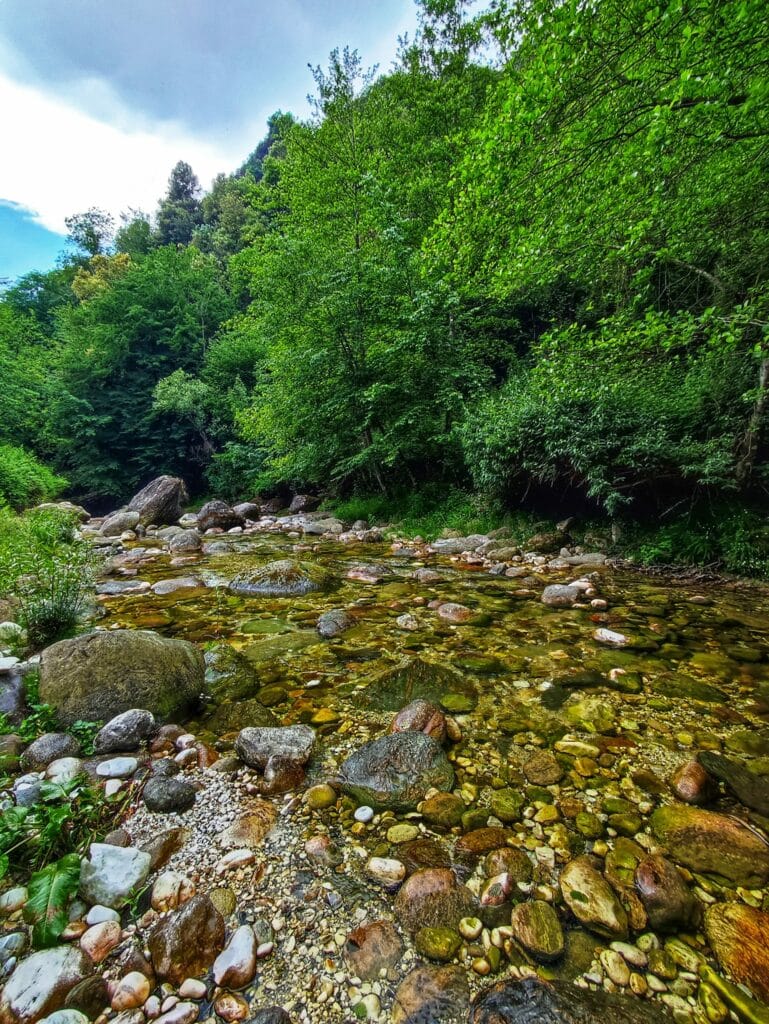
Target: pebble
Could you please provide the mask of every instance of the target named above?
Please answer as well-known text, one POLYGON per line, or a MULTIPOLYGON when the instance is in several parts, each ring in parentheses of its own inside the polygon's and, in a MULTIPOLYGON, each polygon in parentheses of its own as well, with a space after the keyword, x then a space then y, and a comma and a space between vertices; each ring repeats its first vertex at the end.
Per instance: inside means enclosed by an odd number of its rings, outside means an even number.
POLYGON ((138 767, 138 760, 134 757, 117 757, 102 762, 97 765, 96 772, 99 777, 109 779, 124 779, 133 775, 136 771, 138 767))
POLYGON ((613 949, 606 949, 601 952, 599 959, 604 969, 611 980, 617 985, 624 987, 628 985, 630 980, 630 970, 625 960, 621 954, 613 949))
POLYGON ((373 880, 386 887, 399 884, 406 877, 406 869, 404 864, 398 860, 389 858, 373 857, 367 861, 365 868, 366 874, 373 880))
POLYGON ((365 824, 370 822, 373 818, 375 814, 374 809, 366 805, 362 805, 355 810, 354 817, 356 821, 365 824))
POLYGON ((183 999, 191 999, 200 1000, 206 997, 207 991, 206 984, 202 981, 192 978, 188 978, 183 981, 178 990, 179 996, 183 999))

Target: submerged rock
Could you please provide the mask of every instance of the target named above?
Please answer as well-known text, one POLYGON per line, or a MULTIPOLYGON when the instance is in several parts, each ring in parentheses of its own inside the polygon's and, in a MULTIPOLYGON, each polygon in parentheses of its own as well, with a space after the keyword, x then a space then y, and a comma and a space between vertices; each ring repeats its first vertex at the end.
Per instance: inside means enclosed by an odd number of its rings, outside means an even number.
POLYGON ((594 865, 588 856, 581 856, 568 863, 562 872, 560 878, 560 887, 565 901, 576 918, 588 928, 597 934, 610 939, 625 939, 628 934, 628 917, 615 892, 594 865))
POLYGON ((738 762, 711 751, 702 751, 698 756, 703 769, 709 774, 725 784, 743 805, 769 818, 769 781, 753 774, 738 762))
POLYGON ((705 914, 705 929, 709 943, 721 968, 737 982, 746 985, 759 1000, 769 1003, 769 914, 741 903, 721 903, 710 907, 705 914))
POLYGON ((752 888, 761 887, 769 881, 769 845, 747 826, 735 819, 719 813, 681 804, 659 807, 649 819, 653 836, 667 848, 673 861, 698 872, 715 874, 735 884, 752 888))
POLYGON ((514 938, 538 960, 547 962, 557 959, 564 953, 564 934, 557 914, 550 904, 541 900, 536 900, 517 905, 512 909, 511 922, 514 938))
POLYGON ((452 1024, 465 1021, 469 1002, 469 986, 464 968, 454 966, 444 966, 418 965, 407 975, 396 990, 391 1017, 392 1024, 452 1024))
POLYGON ((398 732, 369 742, 345 760, 340 769, 340 779, 343 790, 355 797, 359 803, 382 809, 407 810, 414 809, 430 787, 448 792, 454 785, 454 772, 441 747, 434 739, 420 732, 398 732))
POLYGON ((444 698, 459 696, 468 700, 470 707, 474 705, 476 697, 475 685, 452 668, 417 658, 413 658, 378 675, 358 696, 364 705, 376 711, 396 712, 415 699, 422 699, 431 703, 446 706, 444 698))
POLYGON ((471 1024, 596 1024, 599 1020, 603 1024, 663 1024, 671 1018, 659 1004, 643 1003, 637 999, 600 990, 594 991, 578 988, 569 982, 561 981, 544 982, 537 979, 530 978, 522 980, 510 979, 504 980, 476 996, 469 1020, 471 1024))
POLYGON ((354 620, 350 614, 343 608, 337 608, 323 613, 319 616, 316 628, 319 634, 325 639, 330 639, 342 633, 350 628, 354 625, 354 620))
POLYGON ((301 596, 328 588, 330 581, 328 575, 316 566, 290 559, 281 559, 255 569, 248 570, 235 577, 229 585, 230 592, 236 595, 246 597, 260 596, 273 597, 290 597, 301 596))
POLYGON ((358 977, 365 981, 372 981, 378 979, 381 970, 395 967, 399 962, 404 950, 403 942, 392 922, 385 920, 379 920, 364 924, 350 932, 344 946, 344 957, 349 969, 358 977))
POLYGON ((190 642, 162 637, 152 631, 128 630, 96 631, 56 643, 43 651, 40 664, 40 699, 56 707, 60 722, 68 726, 77 720, 104 721, 140 705, 162 719, 193 706, 204 687, 204 663, 202 653, 190 642))
POLYGON ((698 926, 701 916, 701 905, 689 889, 675 866, 663 857, 658 855, 649 855, 641 860, 636 867, 634 876, 635 888, 645 908, 650 926, 658 931, 673 932, 698 926))
POLYGON ((427 927, 457 928, 461 919, 476 914, 476 901, 471 891, 459 882, 454 872, 446 868, 427 868, 414 873, 404 883, 397 895, 394 908, 397 920, 411 933, 416 933, 419 929, 427 927))

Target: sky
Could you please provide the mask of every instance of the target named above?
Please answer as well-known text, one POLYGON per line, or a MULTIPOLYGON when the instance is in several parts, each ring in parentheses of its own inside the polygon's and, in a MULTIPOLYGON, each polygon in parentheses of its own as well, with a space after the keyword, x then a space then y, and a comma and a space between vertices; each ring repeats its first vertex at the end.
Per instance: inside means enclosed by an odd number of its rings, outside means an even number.
POLYGON ((314 85, 307 65, 325 64, 331 48, 347 45, 359 51, 365 64, 387 69, 396 53, 398 36, 415 31, 416 11, 412 0, 0 0, 0 281, 53 266, 65 243, 65 217, 96 205, 116 216, 130 209, 153 210, 166 189, 169 173, 179 159, 189 162, 206 188, 217 173, 235 170, 266 132, 266 118, 278 108, 304 117, 308 112, 306 97, 314 85))

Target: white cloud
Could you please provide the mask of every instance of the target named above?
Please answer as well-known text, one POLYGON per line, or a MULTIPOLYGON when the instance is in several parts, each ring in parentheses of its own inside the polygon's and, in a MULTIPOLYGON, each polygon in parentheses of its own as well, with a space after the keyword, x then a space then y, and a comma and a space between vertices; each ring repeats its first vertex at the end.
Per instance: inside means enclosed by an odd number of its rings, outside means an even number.
POLYGON ((153 210, 166 189, 168 174, 180 158, 191 164, 205 188, 218 172, 231 170, 241 162, 250 147, 239 140, 231 147, 219 147, 194 137, 172 123, 150 124, 120 103, 103 82, 93 81, 93 88, 100 91, 104 120, 84 113, 68 101, 33 86, 18 83, 0 71, 0 132, 4 153, 0 163, 0 198, 27 208, 42 225, 56 232, 64 232, 64 217, 97 205, 116 216, 129 207, 153 210))

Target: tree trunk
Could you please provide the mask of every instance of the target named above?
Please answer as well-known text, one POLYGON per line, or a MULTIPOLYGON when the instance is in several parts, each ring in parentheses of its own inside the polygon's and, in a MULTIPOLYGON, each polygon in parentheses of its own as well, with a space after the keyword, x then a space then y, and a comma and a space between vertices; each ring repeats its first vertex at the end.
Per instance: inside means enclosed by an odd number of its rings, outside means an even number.
POLYGON ((741 451, 738 455, 736 474, 737 483, 742 488, 746 487, 752 474, 759 443, 764 416, 769 405, 769 356, 762 359, 759 369, 758 392, 741 446, 741 451))

